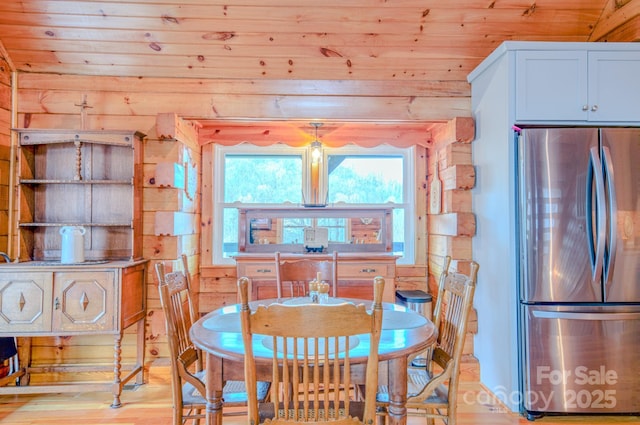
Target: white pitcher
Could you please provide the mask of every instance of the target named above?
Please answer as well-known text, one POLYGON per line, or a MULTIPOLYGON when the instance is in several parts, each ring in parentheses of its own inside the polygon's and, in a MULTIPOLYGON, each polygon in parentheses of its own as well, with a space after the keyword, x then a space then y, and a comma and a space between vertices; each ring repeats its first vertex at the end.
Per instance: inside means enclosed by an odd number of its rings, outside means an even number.
POLYGON ((85 262, 84 253, 84 234, 86 233, 86 229, 81 226, 65 226, 60 229, 60 234, 62 235, 61 254, 61 263, 65 264, 80 263, 85 262))

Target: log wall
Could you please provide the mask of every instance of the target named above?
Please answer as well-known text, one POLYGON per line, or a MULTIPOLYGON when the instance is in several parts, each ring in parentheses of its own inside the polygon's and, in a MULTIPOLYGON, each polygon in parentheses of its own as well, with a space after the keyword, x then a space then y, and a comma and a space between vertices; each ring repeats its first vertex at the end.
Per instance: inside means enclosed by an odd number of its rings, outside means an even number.
POLYGON ((10 152, 11 138, 10 134, 11 122, 11 67, 2 49, 0 49, 0 252, 9 252, 8 241, 9 202, 10 166, 10 152))
MULTIPOLYGON (((296 84, 286 93, 274 92, 274 87, 283 88, 282 81, 268 88, 265 81, 252 88, 256 93, 249 94, 250 85, 230 81, 71 76, 20 73, 18 80, 18 127, 47 128, 77 128, 80 124, 80 104, 85 98, 89 106, 87 124, 89 129, 136 129, 148 135, 144 143, 144 226, 143 235, 144 256, 151 260, 148 277, 147 363, 168 362, 163 318, 160 308, 154 268, 158 261, 172 262, 183 252, 187 254, 195 285, 199 293, 199 311, 203 312, 236 301, 236 267, 209 266, 198 269, 202 256, 200 239, 206 235, 207 220, 201 217, 201 190, 211 190, 206 180, 201 183, 203 169, 209 170, 212 165, 206 161, 194 139, 198 127, 187 119, 202 116, 207 108, 224 106, 225 119, 275 120, 286 119, 293 120, 310 119, 305 114, 324 117, 323 101, 318 110, 306 109, 299 115, 272 109, 282 97, 291 100, 304 91, 319 99, 326 96, 317 92, 317 84, 306 87, 296 84), (186 162, 198 178, 195 194, 180 188, 167 175, 167 171, 186 162), (243 95, 229 92, 242 91, 243 95)), ((457 216, 457 227, 453 230, 448 221, 432 226, 427 215, 427 169, 431 165, 433 149, 438 149, 443 183, 443 210, 455 213, 471 213, 470 197, 465 192, 473 182, 469 147, 469 112, 465 107, 460 111, 462 118, 433 124, 429 131, 433 132, 431 145, 418 147, 417 188, 420 202, 416 219, 418 232, 418 260, 416 266, 400 266, 397 270, 398 287, 405 289, 427 289, 427 281, 433 281, 439 258, 449 251, 461 265, 469 259, 470 236, 466 215, 457 216), (444 234, 426 238, 427 226, 442 228, 444 234)), ((365 97, 368 110, 372 115, 398 121, 428 121, 430 102, 418 102, 424 110, 409 106, 387 108, 389 98, 398 89, 397 84, 373 86, 373 95, 364 96, 355 86, 329 82, 322 86, 330 93, 340 89, 341 96, 331 98, 338 103, 331 112, 335 118, 344 110, 346 117, 356 117, 364 113, 353 108, 365 97)), ((43 339, 37 342, 41 357, 61 362, 88 357, 110 361, 111 338, 92 337, 89 342, 79 337, 43 339)), ((419 98, 433 96, 431 87, 416 85, 398 91, 403 97, 411 90, 419 98)), ((468 97, 467 84, 459 83, 451 97, 468 97)), ((133 335, 125 335, 123 356, 134 355, 127 341, 133 341, 133 335)), ((381 131, 379 137, 394 140, 393 125, 389 133, 381 131)), ((310 105, 309 96, 301 96, 302 101, 310 105)), ((216 116, 209 108, 205 114, 216 116)), ((4 130, 8 141, 8 124, 4 130)))
MULTIPOLYGON (((177 267, 181 268, 179 257, 183 254, 187 255, 194 293, 200 293, 200 234, 201 186, 200 179, 202 167, 201 158, 201 151, 197 138, 197 130, 193 123, 187 122, 171 112, 157 115, 156 124, 147 135, 144 145, 143 233, 143 257, 150 260, 147 281, 147 299, 148 303, 146 339, 147 364, 159 360, 163 363, 167 362, 168 351, 164 319, 159 298, 155 266, 160 262, 164 262, 166 271, 170 271, 177 267)), ((194 297, 195 308, 199 309, 198 297, 194 297)))

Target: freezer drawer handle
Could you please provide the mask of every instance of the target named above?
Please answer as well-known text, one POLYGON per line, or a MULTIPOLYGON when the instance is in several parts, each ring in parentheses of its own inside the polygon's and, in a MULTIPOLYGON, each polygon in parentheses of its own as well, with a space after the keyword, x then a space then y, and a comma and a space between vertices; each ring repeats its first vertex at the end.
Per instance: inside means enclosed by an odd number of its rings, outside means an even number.
POLYGON ((597 321, 608 320, 636 320, 640 319, 640 312, 603 313, 595 312, 587 312, 583 313, 577 312, 567 312, 545 311, 533 310, 533 316, 538 318, 559 319, 584 320, 593 320, 597 321))

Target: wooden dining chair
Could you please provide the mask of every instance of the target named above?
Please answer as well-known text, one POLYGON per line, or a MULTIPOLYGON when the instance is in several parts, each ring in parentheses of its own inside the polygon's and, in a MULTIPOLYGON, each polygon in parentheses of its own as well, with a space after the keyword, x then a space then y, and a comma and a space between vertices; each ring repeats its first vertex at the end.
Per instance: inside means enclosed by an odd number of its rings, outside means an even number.
MULTIPOLYGON (((191 297, 191 280, 186 255, 181 255, 182 270, 175 270, 171 272, 165 272, 165 265, 161 262, 156 264, 156 272, 161 303, 165 318, 165 324, 171 360, 171 376, 173 407, 173 425, 181 425, 190 419, 197 425, 205 416, 206 401, 204 397, 205 393, 203 359, 202 351, 197 349, 191 341, 189 331, 197 317, 193 305, 191 297)), ((228 381, 223 390, 223 397, 225 405, 236 406, 246 406, 247 396, 245 384, 241 381, 228 381)), ((268 396, 269 384, 261 381, 258 385, 258 396, 263 400, 268 396)))
POLYGON ((337 425, 362 424, 372 425, 376 414, 375 391, 378 380, 378 348, 382 324, 382 299, 384 279, 378 276, 374 280, 374 301, 370 312, 363 303, 358 305, 353 303, 292 305, 280 304, 260 305, 254 310, 248 305, 248 293, 249 279, 244 277, 237 280, 241 302, 241 322, 244 346, 245 378, 248 395, 248 424, 255 425, 267 422, 275 424, 284 423, 288 425, 330 422, 337 425), (368 335, 370 341, 365 379, 369 391, 362 402, 353 400, 351 394, 351 363, 349 348, 357 335, 368 335), (269 403, 259 403, 256 390, 256 359, 254 355, 254 345, 268 343, 273 347, 271 396, 269 403), (256 342, 254 335, 261 340, 256 342))
POLYGON ((283 259, 279 251, 275 253, 276 282, 277 286, 277 295, 278 299, 285 297, 299 297, 307 295, 309 281, 314 280, 319 272, 321 278, 330 284, 332 297, 338 297, 338 282, 337 273, 338 255, 335 250, 330 259, 315 259, 311 258, 293 259, 283 259))
MULTIPOLYGON (((436 417, 448 425, 456 425, 456 416, 457 394, 461 361, 469 314, 472 307, 479 265, 475 262, 471 262, 469 276, 448 270, 452 258, 447 256, 439 282, 439 288, 433 318, 438 334, 435 344, 428 350, 427 367, 418 367, 410 366, 408 372, 408 396, 406 406, 410 415, 416 413, 427 418, 427 424, 433 424, 436 417)), ((379 418, 386 418, 389 400, 387 387, 379 387, 377 397, 379 418)))

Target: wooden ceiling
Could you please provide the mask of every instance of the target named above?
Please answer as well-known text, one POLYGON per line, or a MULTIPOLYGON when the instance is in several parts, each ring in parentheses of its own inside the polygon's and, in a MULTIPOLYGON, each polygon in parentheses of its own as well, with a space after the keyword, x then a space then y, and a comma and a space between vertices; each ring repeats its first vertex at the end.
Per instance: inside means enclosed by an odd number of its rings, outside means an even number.
POLYGON ((634 31, 623 25, 639 14, 639 0, 322 0, 242 0, 230 2, 215 0, 102 0, 3 0, 0 4, 0 41, 15 69, 26 72, 118 76, 241 79, 357 80, 366 85, 368 80, 463 81, 471 70, 503 40, 596 41, 621 31, 634 31))
MULTIPOLYGON (((218 123, 225 120, 266 122, 293 120, 299 131, 309 132, 309 120, 324 120, 323 136, 332 130, 328 121, 374 123, 376 135, 380 133, 380 124, 392 124, 383 133, 398 133, 395 123, 418 123, 422 132, 426 125, 439 125, 455 117, 470 117, 470 87, 466 80, 468 74, 504 40, 571 41, 640 41, 640 0, 238 0, 227 2, 213 0, 1 0, 0 5, 0 55, 11 69, 21 72, 21 120, 27 125, 32 118, 45 126, 65 122, 42 115, 75 113, 80 97, 87 96, 92 116, 109 115, 114 105, 127 104, 113 113, 137 116, 167 111, 198 121, 210 131, 204 133, 220 138, 218 123)), ((254 128, 261 135, 282 133, 271 128, 254 128)), ((232 129, 245 138, 247 129, 235 125, 232 129)), ((103 125, 115 125, 102 116, 103 125)), ((406 138, 413 138, 410 127, 406 138)))

